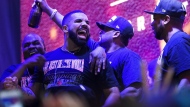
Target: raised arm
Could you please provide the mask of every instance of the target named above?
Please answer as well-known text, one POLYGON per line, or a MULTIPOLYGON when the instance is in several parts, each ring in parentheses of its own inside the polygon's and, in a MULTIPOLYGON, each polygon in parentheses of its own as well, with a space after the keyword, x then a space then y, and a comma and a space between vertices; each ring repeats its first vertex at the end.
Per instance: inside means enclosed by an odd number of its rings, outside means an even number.
POLYGON ((11 74, 11 77, 15 77, 14 76, 18 78, 20 81, 22 76, 23 76, 24 72, 27 68, 29 68, 37 66, 43 66, 45 62, 45 60, 44 56, 40 54, 35 54, 37 55, 34 55, 31 57, 27 59, 11 74))
POLYGON ((58 25, 61 30, 62 28, 62 21, 64 16, 61 14, 55 9, 54 9, 48 5, 47 1, 45 0, 35 0, 40 3, 40 7, 42 8, 43 12, 44 12, 58 25))
MULTIPOLYGON (((91 71, 94 71, 91 69, 95 69, 95 73, 96 75, 98 71, 99 73, 102 66, 104 70, 105 66, 106 54, 104 49, 98 45, 98 43, 93 40, 92 39, 91 37, 88 41, 88 42, 87 46, 88 45, 90 49, 95 50, 93 51, 92 51, 90 55, 91 71)), ((58 25, 61 30, 62 28, 62 21, 64 16, 61 14, 55 9, 54 9, 48 5, 47 1, 45 0, 35 0, 40 3, 40 7, 42 8, 43 12, 45 12, 50 18, 51 19, 58 25)))

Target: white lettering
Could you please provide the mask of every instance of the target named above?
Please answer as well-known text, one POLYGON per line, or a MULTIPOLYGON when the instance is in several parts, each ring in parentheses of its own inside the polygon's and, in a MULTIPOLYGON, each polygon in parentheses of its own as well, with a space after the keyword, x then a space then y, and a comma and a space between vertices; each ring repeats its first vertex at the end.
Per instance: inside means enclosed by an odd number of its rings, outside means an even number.
POLYGON ((140 31, 145 30, 145 25, 144 27, 145 21, 145 20, 144 16, 141 16, 137 18, 137 30, 140 31))

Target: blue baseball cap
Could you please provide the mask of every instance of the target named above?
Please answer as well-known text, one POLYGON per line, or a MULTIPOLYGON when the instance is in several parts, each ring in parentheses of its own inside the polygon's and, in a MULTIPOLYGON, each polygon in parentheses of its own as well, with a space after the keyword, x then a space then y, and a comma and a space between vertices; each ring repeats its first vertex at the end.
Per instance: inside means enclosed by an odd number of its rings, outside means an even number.
POLYGON ((96 23, 98 27, 102 30, 104 30, 104 27, 108 27, 113 29, 117 31, 121 31, 120 32, 122 36, 126 36, 130 34, 132 36, 128 38, 132 38, 133 34, 134 36, 133 28, 129 21, 122 17, 118 16, 113 16, 107 23, 97 22, 96 23))
POLYGON ((184 6, 180 1, 176 0, 160 0, 159 4, 156 7, 154 11, 154 12, 147 11, 143 11, 150 14, 154 14, 169 15, 171 17, 182 19, 186 18, 185 17, 186 11, 184 6))

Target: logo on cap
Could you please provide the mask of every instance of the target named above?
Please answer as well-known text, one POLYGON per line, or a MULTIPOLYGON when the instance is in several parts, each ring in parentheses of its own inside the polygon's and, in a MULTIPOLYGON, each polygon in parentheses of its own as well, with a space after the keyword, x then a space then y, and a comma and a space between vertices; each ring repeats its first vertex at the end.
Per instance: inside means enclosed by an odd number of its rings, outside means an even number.
POLYGON ((120 28, 118 25, 115 27, 119 29, 120 28))
POLYGON ((114 21, 117 17, 118 16, 113 16, 109 21, 109 22, 114 21))

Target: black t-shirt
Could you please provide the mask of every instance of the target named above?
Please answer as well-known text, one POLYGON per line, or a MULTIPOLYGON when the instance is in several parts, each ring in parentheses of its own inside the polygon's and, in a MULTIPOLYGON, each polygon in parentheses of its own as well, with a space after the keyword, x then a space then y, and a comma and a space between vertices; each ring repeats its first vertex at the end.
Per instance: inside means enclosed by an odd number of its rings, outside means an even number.
MULTIPOLYGON (((58 87, 58 90, 64 90, 66 86, 67 87, 76 87, 76 89, 80 89, 82 85, 83 89, 84 88, 86 95, 91 96, 95 96, 98 98, 102 95, 102 91, 103 89, 107 89, 113 87, 117 87, 119 86, 114 74, 113 70, 109 63, 107 62, 105 70, 101 70, 97 75, 95 75, 93 70, 92 73, 90 70, 89 55, 91 51, 87 47, 83 47, 78 53, 74 54, 71 53, 67 51, 64 51, 60 48, 46 54, 45 53, 46 61, 43 71, 44 70, 45 77, 44 78, 44 83, 47 85, 46 88, 49 91, 55 87, 58 87)), ((86 97, 89 99, 93 99, 95 98, 90 98, 86 97)))
POLYGON ((106 68, 106 69, 101 71, 97 76, 92 72, 90 71, 89 56, 89 55, 91 51, 87 48, 83 48, 79 53, 75 54, 70 53, 66 51, 64 51, 60 48, 56 49, 56 50, 46 54, 45 56, 46 58, 46 62, 44 68, 43 68, 45 76, 44 81, 45 84, 47 84, 47 88, 57 86, 73 86, 82 84, 83 85, 88 87, 92 89, 96 89, 98 84, 102 89, 112 88, 110 87, 118 86, 118 84, 115 77, 112 69, 109 63, 106 68))

